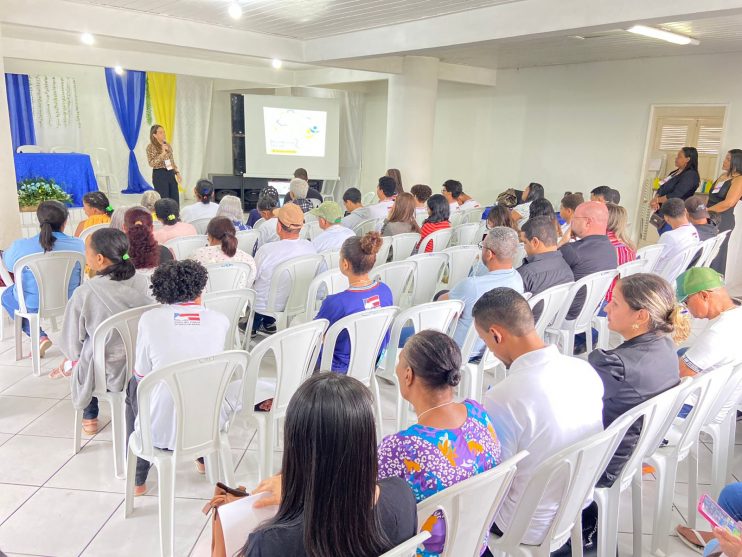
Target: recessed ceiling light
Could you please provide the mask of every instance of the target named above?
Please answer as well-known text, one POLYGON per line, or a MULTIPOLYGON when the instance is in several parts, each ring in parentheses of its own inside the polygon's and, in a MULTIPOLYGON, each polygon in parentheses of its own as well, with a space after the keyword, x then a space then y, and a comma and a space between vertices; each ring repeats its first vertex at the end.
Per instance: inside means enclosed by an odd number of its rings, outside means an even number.
POLYGON ((93 45, 95 42, 95 38, 91 33, 85 32, 80 35, 80 39, 83 44, 89 45, 93 45))
POLYGON ((236 19, 240 19, 242 16, 242 9, 238 2, 232 2, 229 7, 228 12, 231 18, 236 19))
POLYGON ((118 75, 120 76, 124 74, 124 70, 121 65, 116 65, 114 68, 114 72, 118 75))
POLYGON ((641 25, 636 25, 626 30, 629 32, 640 35, 669 42, 680 45, 699 45, 700 41, 687 36, 652 27, 641 25))
POLYGON ((282 66, 282 61, 279 59, 273 59, 271 63, 273 68, 276 69, 280 69, 282 66))

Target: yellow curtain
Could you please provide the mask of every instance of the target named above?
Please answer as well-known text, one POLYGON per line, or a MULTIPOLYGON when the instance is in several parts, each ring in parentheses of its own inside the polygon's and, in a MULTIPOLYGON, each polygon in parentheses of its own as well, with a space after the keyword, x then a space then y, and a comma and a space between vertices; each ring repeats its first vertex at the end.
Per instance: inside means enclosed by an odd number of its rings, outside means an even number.
POLYGON ((164 127, 168 142, 172 145, 175 134, 174 133, 176 97, 176 76, 173 74, 154 72, 147 72, 148 87, 150 99, 156 123, 164 127))

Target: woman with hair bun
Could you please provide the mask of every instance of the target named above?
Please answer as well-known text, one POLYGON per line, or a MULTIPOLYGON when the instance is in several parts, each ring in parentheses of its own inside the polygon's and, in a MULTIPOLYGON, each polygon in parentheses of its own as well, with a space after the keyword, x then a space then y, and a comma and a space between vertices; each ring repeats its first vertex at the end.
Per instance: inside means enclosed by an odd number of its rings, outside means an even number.
MULTIPOLYGON (((418 503, 444 489, 494 467, 501 462, 501 447, 493 426, 485 410, 478 402, 471 400, 456 402, 454 390, 460 380, 461 353, 457 345, 448 335, 432 330, 423 330, 410 338, 401 351, 396 370, 401 396, 413 406, 419 421, 405 430, 384 438, 379 448, 379 478, 400 477, 406 480, 412 489, 418 503)), ((421 529, 431 531, 431 537, 424 544, 425 556, 440 555, 445 545, 445 518, 436 512, 421 525, 421 529)))
POLYGON ((158 244, 154 236, 153 223, 151 213, 143 207, 133 207, 126 211, 123 221, 123 229, 127 236, 129 243, 129 255, 136 270, 149 275, 157 266, 164 262, 174 260, 173 255, 167 247, 158 244))
POLYGON ((248 264, 251 269, 250 276, 240 284, 239 288, 250 288, 257 274, 256 264, 252 256, 237 248, 238 242, 236 236, 236 229, 229 217, 215 217, 209 223, 207 230, 208 246, 200 248, 189 257, 205 266, 213 264, 238 262, 248 264))
POLYGON ((194 236, 198 234, 196 228, 191 224, 186 222, 182 222, 180 218, 179 206, 173 199, 166 198, 155 201, 155 211, 157 219, 164 225, 152 232, 158 243, 162 244, 174 238, 186 236, 194 236))
POLYGON ((209 180, 201 179, 197 183, 193 191, 196 197, 197 202, 185 207, 181 210, 181 217, 186 222, 191 222, 198 219, 207 218, 212 218, 216 215, 219 208, 219 204, 213 202, 214 194, 214 186, 209 180))
MULTIPOLYGON (((379 281, 370 280, 369 274, 376 262, 376 256, 382 244, 382 238, 378 232, 369 232, 361 238, 354 236, 345 240, 340 250, 340 272, 348 278, 349 288, 343 292, 326 296, 315 319, 328 319, 331 325, 346 316, 370 309, 393 306, 393 297, 391 291, 387 285, 379 281)), ((338 337, 332 363, 332 371, 345 374, 348 369, 351 348, 349 334, 344 330, 338 337)), ((381 346, 381 352, 385 349, 389 339, 388 332, 381 346)))
POLYGON ((83 197, 83 210, 87 218, 78 224, 77 228, 74 235, 77 237, 86 229, 94 225, 110 223, 114 210, 105 194, 99 191, 87 192, 83 197))
MULTIPOLYGON (((137 274, 128 252, 129 246, 126 235, 118 230, 108 228, 95 231, 86 242, 86 260, 88 267, 94 271, 96 276, 85 282, 75 291, 66 307, 60 336, 59 345, 67 360, 49 375, 54 378, 71 374, 71 396, 73 407, 83 411, 83 432, 91 436, 98 432, 98 400, 92 396, 95 379, 93 365, 93 347, 90 341, 95 330, 103 321, 120 312, 153 303, 148 294, 149 284, 147 279, 137 274)), ((123 390, 127 374, 125 348, 119 335, 115 332, 106 344, 105 352, 107 389, 113 391, 123 390)))

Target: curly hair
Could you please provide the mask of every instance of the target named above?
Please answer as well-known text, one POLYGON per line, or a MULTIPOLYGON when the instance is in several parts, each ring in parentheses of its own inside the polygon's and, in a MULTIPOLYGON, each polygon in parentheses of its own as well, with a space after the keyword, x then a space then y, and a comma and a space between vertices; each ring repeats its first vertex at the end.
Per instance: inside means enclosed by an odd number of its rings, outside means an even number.
POLYGON ((164 304, 175 304, 193 301, 201 295, 207 283, 208 275, 206 268, 198 262, 191 260, 183 260, 181 261, 171 261, 161 264, 153 273, 151 279, 151 287, 153 295, 158 302, 164 304))
POLYGON ((153 226, 151 213, 145 209, 136 207, 127 210, 124 216, 124 226, 129 242, 129 255, 136 269, 150 269, 158 266, 160 262, 161 249, 153 235, 153 226))

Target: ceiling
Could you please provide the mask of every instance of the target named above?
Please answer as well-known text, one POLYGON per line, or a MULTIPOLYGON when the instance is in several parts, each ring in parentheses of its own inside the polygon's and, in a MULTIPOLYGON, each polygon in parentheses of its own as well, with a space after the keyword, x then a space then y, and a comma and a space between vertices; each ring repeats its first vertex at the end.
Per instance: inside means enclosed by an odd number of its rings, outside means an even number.
POLYGON ((231 27, 237 29, 303 40, 325 37, 468 11, 523 0, 237 0, 243 10, 242 19, 234 20, 228 14, 230 0, 71 0, 76 3, 111 7, 144 13, 170 16, 197 22, 231 27))
POLYGON ((529 67, 666 56, 681 56, 697 54, 710 54, 742 51, 742 15, 666 23, 657 26, 667 30, 682 33, 698 39, 701 44, 696 46, 681 46, 629 33, 622 29, 609 29, 584 35, 584 40, 565 33, 557 36, 517 38, 505 40, 423 50, 414 52, 416 54, 439 57, 444 62, 496 69, 524 68, 529 67))

